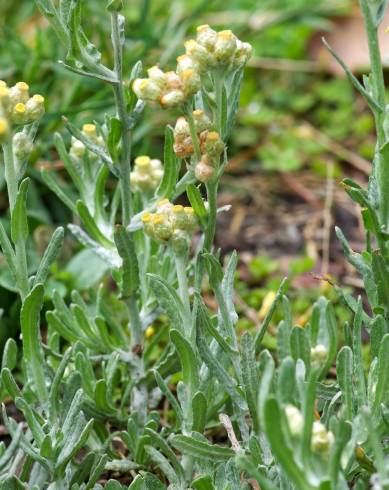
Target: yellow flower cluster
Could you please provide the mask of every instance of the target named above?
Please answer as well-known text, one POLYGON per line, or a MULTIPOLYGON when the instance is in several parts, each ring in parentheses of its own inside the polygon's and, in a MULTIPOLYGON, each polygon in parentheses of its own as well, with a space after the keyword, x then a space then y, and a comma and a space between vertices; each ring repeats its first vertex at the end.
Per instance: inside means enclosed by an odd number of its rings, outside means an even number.
POLYGON ((185 43, 185 54, 178 57, 176 71, 163 72, 157 65, 148 70, 148 78, 136 79, 133 83, 133 90, 139 99, 157 102, 164 108, 174 107, 181 104, 201 88, 201 74, 211 69, 219 67, 236 69, 243 66, 251 56, 252 48, 250 44, 242 42, 229 30, 216 32, 207 25, 197 27, 197 40, 190 40, 185 43))
MULTIPOLYGON (((98 135, 97 132, 96 125, 87 123, 83 125, 82 130, 83 135, 89 139, 98 146, 102 148, 104 147, 104 141, 103 137, 98 135)), ((76 159, 82 159, 86 153, 86 148, 84 144, 79 140, 72 136, 72 144, 69 152, 72 157, 76 159)), ((88 152, 88 156, 93 159, 97 158, 95 154, 91 152, 88 152)))
POLYGON ((171 71, 167 72, 163 72, 157 65, 148 70, 148 78, 135 80, 132 87, 134 92, 138 98, 147 101, 153 101, 158 102, 164 108, 174 107, 181 104, 189 97, 195 94, 201 88, 201 82, 199 73, 193 68, 188 68, 182 71, 178 72, 171 71))
POLYGON ((161 181, 163 174, 163 170, 161 161, 157 159, 152 159, 148 156, 138 156, 135 160, 134 170, 130 174, 131 187, 136 191, 145 192, 151 192, 156 189, 161 181))
POLYGON ((8 87, 5 81, 0 80, 0 143, 5 142, 9 137, 11 133, 11 125, 23 125, 28 124, 40 119, 44 114, 45 110, 44 105, 44 97, 38 94, 34 95, 30 97, 29 90, 29 86, 24 82, 17 82, 13 87, 8 87))
MULTIPOLYGON (((197 179, 202 182, 207 182, 214 176, 215 169, 218 164, 220 155, 224 149, 224 144, 220 137, 219 133, 215 131, 211 131, 211 122, 204 112, 200 109, 193 111, 193 118, 201 152, 201 160, 195 164, 195 174, 197 179)), ((174 128, 174 151, 179 158, 185 158, 191 156, 194 152, 194 147, 190 132, 189 124, 184 117, 179 117, 174 128)))
POLYGON ((197 35, 196 40, 190 40, 185 43, 186 54, 182 57, 178 57, 178 63, 185 64, 188 57, 194 62, 198 64, 198 68, 201 73, 217 67, 230 68, 236 69, 245 65, 252 54, 252 46, 248 43, 240 41, 230 30, 225 30, 217 32, 208 25, 202 25, 197 28, 197 35))
POLYGON ((163 199, 157 203, 157 208, 155 213, 144 213, 142 217, 142 221, 146 234, 160 242, 171 244, 175 248, 180 249, 185 245, 197 226, 197 219, 192 207, 185 207, 181 205, 174 205, 167 199, 163 199))

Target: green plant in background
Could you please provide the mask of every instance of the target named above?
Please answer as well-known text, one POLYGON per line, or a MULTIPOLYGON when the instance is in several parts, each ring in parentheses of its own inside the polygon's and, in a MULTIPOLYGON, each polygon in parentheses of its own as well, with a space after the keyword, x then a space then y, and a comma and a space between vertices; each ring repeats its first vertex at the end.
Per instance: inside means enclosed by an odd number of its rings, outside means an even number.
MULTIPOLYGON (((285 294, 285 279, 263 310, 263 321, 256 332, 237 333, 238 316, 234 304, 234 279, 238 258, 233 252, 223 266, 219 252, 213 248, 217 213, 217 191, 228 160, 227 147, 237 109, 244 68, 252 49, 228 30, 216 32, 207 25, 198 26, 196 40, 188 40, 173 72, 153 66, 142 79, 142 63, 124 66, 125 28, 122 0, 111 0, 105 5, 111 21, 112 69, 83 30, 81 0, 35 1, 67 50, 64 67, 111 89, 114 97, 116 112, 80 128, 64 120, 73 140, 69 147, 59 133, 54 135, 56 151, 73 185, 65 185, 52 167, 43 169, 41 178, 75 217, 68 229, 86 250, 100 258, 112 277, 85 291, 73 290, 69 305, 59 291, 48 288, 48 275, 62 245, 64 229, 55 231, 36 271, 30 273, 26 244, 29 234, 26 208, 27 180, 22 180, 43 107, 42 96, 29 97, 27 84, 21 82, 10 88, 3 82, 0 87, 0 131, 10 209, 10 230, 0 226, 0 245, 21 300, 22 353, 13 339, 8 340, 3 353, 0 389, 3 399, 10 397, 25 420, 19 424, 4 406, 2 419, 12 439, 9 445, 0 444, 0 488, 65 489, 226 489, 332 489, 389 487, 386 459, 388 427, 388 387, 387 282, 387 207, 385 203, 386 119, 382 72, 375 34, 387 3, 360 0, 367 25, 372 58, 372 73, 363 87, 348 70, 347 74, 373 108, 379 136, 369 192, 347 179, 344 187, 361 207, 367 234, 367 249, 361 255, 352 251, 339 231, 347 258, 362 274, 371 311, 365 311, 361 301, 338 289, 353 314, 352 328, 346 321, 343 327, 344 346, 339 350, 340 327, 331 302, 322 297, 315 303, 304 327, 293 325, 292 307, 285 294), (154 155, 133 155, 133 136, 147 105, 180 113, 174 124, 166 126, 163 163, 154 155), (277 327, 274 356, 265 347, 264 338, 279 305, 283 316, 277 327), (362 354, 362 326, 369 331, 371 361, 366 370, 362 354), (202 288, 206 278, 216 303, 215 312, 207 308, 202 288), (43 328, 41 315, 45 291, 54 306, 46 312, 43 328)), ((269 274, 277 265, 258 260, 251 265, 253 274, 269 274)))

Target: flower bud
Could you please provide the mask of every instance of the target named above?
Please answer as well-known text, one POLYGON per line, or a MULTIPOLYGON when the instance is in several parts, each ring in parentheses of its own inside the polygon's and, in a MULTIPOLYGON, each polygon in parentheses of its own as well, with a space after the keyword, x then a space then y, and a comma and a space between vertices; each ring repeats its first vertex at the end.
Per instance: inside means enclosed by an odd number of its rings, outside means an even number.
POLYGON ((293 437, 297 437, 302 434, 304 422, 303 417, 300 411, 293 405, 289 404, 285 406, 285 412, 289 427, 291 433, 293 437))
POLYGON ((161 200, 156 203, 156 206, 158 213, 163 214, 167 214, 171 213, 173 206, 173 205, 167 198, 161 200))
POLYGON ((166 215, 161 214, 153 215, 152 222, 153 220, 153 229, 155 238, 164 241, 168 241, 172 235, 173 231, 172 225, 166 215))
POLYGON ((180 75, 182 82, 184 93, 187 97, 193 95, 199 91, 201 87, 201 80, 200 76, 198 72, 192 69, 188 69, 181 72, 180 75))
POLYGON ((314 421, 312 429, 312 435, 311 446, 313 451, 319 453, 323 454, 324 453, 328 453, 329 450, 334 441, 334 437, 331 431, 327 431, 325 427, 322 423, 318 421, 314 421))
POLYGON ((22 132, 17 132, 13 137, 13 149, 15 157, 19 160, 23 160, 28 157, 31 152, 33 148, 33 144, 31 140, 28 135, 22 132))
POLYGON ((161 88, 156 82, 152 80, 147 78, 148 79, 136 79, 133 83, 132 87, 134 92, 139 99, 149 101, 156 101, 160 97, 161 93, 161 88))
POLYGON ((197 35, 196 39, 198 43, 204 47, 209 51, 213 51, 217 40, 217 32, 212 29, 209 25, 205 24, 206 25, 201 25, 197 27, 197 35))
POLYGON ((19 103, 23 103, 24 104, 28 101, 29 97, 29 87, 27 83, 23 82, 18 82, 11 88, 9 93, 10 97, 11 103, 15 105, 19 103))
POLYGON ((86 149, 85 145, 80 141, 73 137, 72 138, 72 143, 69 154, 76 159, 81 159, 85 155, 86 149))
POLYGON ((204 112, 204 111, 200 109, 197 109, 193 111, 193 116, 195 124, 196 132, 200 133, 206 130, 210 129, 211 123, 210 119, 208 117, 204 112))
POLYGON ((152 214, 147 212, 142 215, 141 219, 144 229, 145 233, 152 237, 154 236, 154 230, 152 218, 152 214))
POLYGON ((236 66, 244 66, 250 58, 252 55, 252 48, 251 44, 237 40, 237 47, 234 58, 233 63, 236 66))
POLYGON ((174 136, 180 138, 190 136, 190 129, 189 125, 187 121, 184 117, 179 117, 176 122, 174 129, 174 136))
POLYGON ((21 103, 18 103, 13 107, 11 117, 12 121, 16 124, 25 124, 27 119, 26 116, 26 108, 25 104, 20 102, 21 103))
POLYGON ((0 144, 1 144, 5 143, 8 139, 10 135, 10 131, 9 124, 7 119, 3 117, 0 117, 0 144))
POLYGON ((201 161, 195 166, 195 177, 201 182, 205 183, 212 179, 213 175, 214 177, 215 169, 211 166, 206 164, 201 161))
POLYGON ((328 353, 327 349, 324 345, 320 344, 319 344, 314 347, 312 347, 310 353, 311 363, 314 365, 320 366, 324 364, 327 359, 328 353))
POLYGON ((44 97, 38 94, 37 94, 32 97, 26 102, 26 116, 29 121, 35 121, 39 119, 41 119, 44 114, 45 110, 44 103, 44 97))
POLYGON ((176 90, 181 90, 182 88, 182 81, 180 77, 177 73, 173 71, 165 72, 165 76, 166 86, 169 92, 178 89, 176 90))
POLYGON ((212 131, 207 133, 205 144, 205 150, 209 155, 214 156, 218 156, 223 152, 224 148, 224 144, 219 135, 220 134, 214 131, 212 131))
POLYGON ((156 159, 151 160, 149 156, 140 156, 135 159, 135 164, 133 172, 131 172, 130 176, 130 180, 131 184, 135 190, 140 191, 154 191, 162 179, 163 173, 162 165, 160 161, 156 159))
POLYGON ((186 54, 192 58, 198 63, 201 69, 205 69, 210 66, 214 66, 215 64, 212 55, 208 52, 206 48, 194 40, 190 40, 185 43, 186 54))
POLYGON ((158 66, 154 66, 147 70, 147 71, 149 78, 150 79, 154 82, 162 89, 166 84, 166 79, 165 74, 158 66))
POLYGON ((181 90, 173 90, 163 95, 160 99, 160 103, 163 108, 169 108, 174 107, 184 102, 185 98, 184 92, 181 90))
POLYGON ((186 231, 191 232, 192 232, 196 229, 197 225, 198 225, 196 216, 193 208, 189 206, 183 208, 186 214, 187 218, 187 226, 186 231))
POLYGON ((217 39, 214 50, 215 58, 221 63, 229 63, 233 58, 235 54, 237 47, 237 39, 235 35, 229 30, 220 31, 217 35, 217 39))
POLYGON ((177 58, 177 74, 179 74, 186 70, 191 69, 195 71, 199 71, 199 64, 192 57, 185 54, 178 57, 177 58))

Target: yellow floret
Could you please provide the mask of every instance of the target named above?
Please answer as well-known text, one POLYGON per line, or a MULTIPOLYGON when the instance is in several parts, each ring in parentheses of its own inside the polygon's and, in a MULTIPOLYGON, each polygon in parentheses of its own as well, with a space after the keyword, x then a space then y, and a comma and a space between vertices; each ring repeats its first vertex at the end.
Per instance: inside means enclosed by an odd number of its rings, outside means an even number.
POLYGON ((141 218, 141 221, 144 223, 150 222, 151 220, 152 215, 149 213, 144 213, 141 218))
POLYGON ((29 89, 29 85, 27 83, 23 82, 19 82, 17 83, 16 83, 15 87, 22 92, 27 92, 29 89))
POLYGON ((145 336, 146 338, 150 338, 155 334, 155 330, 153 326, 151 325, 149 326, 148 326, 145 332, 145 336))
POLYGON ((17 103, 14 108, 14 111, 19 114, 21 114, 25 113, 26 109, 26 108, 25 104, 21 103, 17 103))

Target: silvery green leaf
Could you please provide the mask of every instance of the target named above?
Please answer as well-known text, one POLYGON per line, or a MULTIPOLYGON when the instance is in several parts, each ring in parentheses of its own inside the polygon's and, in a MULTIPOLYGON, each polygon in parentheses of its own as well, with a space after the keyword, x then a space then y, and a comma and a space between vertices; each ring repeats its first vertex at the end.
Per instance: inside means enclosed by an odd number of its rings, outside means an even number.
POLYGON ((139 275, 139 268, 133 237, 123 226, 117 225, 115 230, 114 239, 118 252, 122 259, 122 274, 121 291, 124 298, 126 298, 137 292, 140 284, 139 275))
POLYGON ((174 152, 173 147, 174 139, 172 127, 166 126, 165 134, 164 155, 164 172, 162 180, 157 190, 157 195, 161 197, 170 198, 175 188, 178 176, 180 166, 177 158, 174 152))
POLYGON ((50 267, 56 259, 62 247, 64 238, 64 231, 63 227, 58 227, 54 232, 46 249, 40 263, 37 271, 34 278, 34 285, 40 283, 44 284, 48 276, 50 267))
POLYGON ((42 404, 46 402, 48 398, 48 393, 46 384, 45 363, 42 349, 40 331, 40 312, 43 305, 44 289, 43 284, 36 284, 23 302, 20 317, 23 345, 24 360, 26 367, 27 377, 34 387, 37 397, 42 404))
POLYGON ((0 246, 6 261, 15 282, 17 278, 17 271, 16 258, 15 253, 7 234, 1 222, 0 223, 0 246))
POLYGON ((159 304, 168 316, 172 326, 178 329, 183 334, 188 326, 185 324, 186 320, 186 315, 184 306, 176 291, 163 279, 157 275, 149 273, 147 276, 150 280, 150 286, 159 304))
POLYGON ((196 458, 209 460, 215 462, 228 460, 235 455, 234 451, 230 448, 212 444, 198 440, 193 437, 182 435, 177 435, 170 438, 170 444, 183 453, 190 455, 196 458))
POLYGON ((26 203, 27 193, 29 182, 29 178, 25 178, 21 183, 18 191, 14 208, 12 213, 11 220, 11 237, 14 244, 15 244, 21 241, 26 241, 28 237, 28 226, 26 208, 26 203))
POLYGON ((337 358, 337 377, 340 388, 342 392, 342 398, 343 404, 345 408, 345 413, 347 420, 352 421, 353 411, 353 399, 352 395, 353 387, 352 383, 353 375, 353 353, 349 346, 344 346, 339 352, 337 358))
POLYGON ((81 244, 90 249, 98 256, 102 259, 108 263, 111 268, 119 268, 122 263, 121 259, 116 250, 112 249, 108 249, 101 245, 93 239, 78 226, 73 224, 68 224, 68 228, 75 237, 81 244))
POLYGON ((255 356, 255 347, 252 336, 249 332, 245 332, 241 339, 241 353, 242 375, 243 384, 247 403, 250 413, 252 419, 254 432, 258 433, 259 428, 258 423, 257 402, 258 390, 258 373, 255 356))

